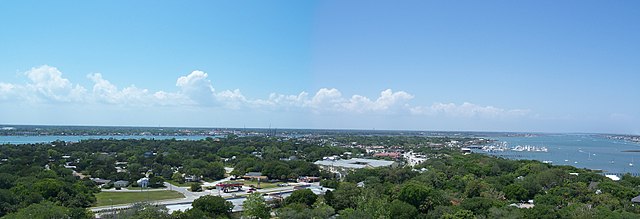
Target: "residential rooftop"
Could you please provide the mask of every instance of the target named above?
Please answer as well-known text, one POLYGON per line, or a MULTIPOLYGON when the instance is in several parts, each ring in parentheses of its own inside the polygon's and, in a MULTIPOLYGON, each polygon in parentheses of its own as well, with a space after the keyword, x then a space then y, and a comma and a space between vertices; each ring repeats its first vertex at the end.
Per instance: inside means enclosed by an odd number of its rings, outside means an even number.
POLYGON ((320 160, 313 163, 319 165, 328 166, 332 166, 348 168, 357 169, 369 167, 379 167, 390 166, 395 162, 393 161, 379 160, 371 159, 355 158, 344 160, 320 160))

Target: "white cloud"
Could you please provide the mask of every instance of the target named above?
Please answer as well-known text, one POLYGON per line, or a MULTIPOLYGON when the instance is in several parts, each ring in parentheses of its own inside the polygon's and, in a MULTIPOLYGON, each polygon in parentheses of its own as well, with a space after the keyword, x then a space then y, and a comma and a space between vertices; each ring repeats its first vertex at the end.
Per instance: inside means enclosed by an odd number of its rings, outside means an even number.
POLYGON ((305 101, 304 106, 309 106, 317 110, 322 110, 326 109, 331 110, 336 110, 340 108, 340 103, 344 103, 344 99, 340 91, 334 88, 329 89, 327 88, 321 88, 314 96, 310 101, 305 101))
POLYGON ((159 91, 152 93, 146 89, 138 88, 134 85, 120 89, 109 81, 103 78, 101 73, 94 73, 87 76, 94 84, 92 92, 92 100, 94 101, 112 104, 125 105, 169 105, 186 104, 190 103, 187 97, 176 93, 172 93, 161 91, 159 91))
POLYGON ((247 99, 242 94, 239 89, 232 90, 234 91, 227 90, 214 94, 214 95, 216 99, 219 103, 223 103, 225 106, 236 109, 241 107, 245 104, 247 103, 247 99))
POLYGON ((271 103, 271 105, 290 106, 301 107, 305 105, 305 103, 308 99, 308 93, 306 92, 302 92, 297 95, 285 95, 281 94, 271 93, 268 100, 263 102, 267 103, 271 103))
POLYGON ((38 97, 31 97, 31 100, 37 99, 40 100, 63 101, 61 102, 77 101, 83 98, 86 92, 86 89, 79 85, 74 86, 68 79, 62 77, 62 73, 57 68, 46 65, 31 69, 24 73, 32 81, 24 86, 15 86, 23 89, 31 93, 27 93, 27 95, 34 95, 38 97))
POLYGON ((15 88, 15 85, 6 83, 1 83, 0 81, 0 99, 7 99, 13 92, 15 88))
POLYGON ((306 111, 320 114, 333 112, 359 114, 408 114, 416 116, 426 115, 431 116, 474 117, 484 117, 491 118, 513 116, 521 116, 527 114, 528 110, 513 110, 503 109, 491 106, 482 106, 469 103, 458 105, 451 103, 437 103, 430 106, 414 106, 409 103, 415 96, 404 91, 395 91, 388 89, 381 91, 379 96, 372 98, 356 94, 349 97, 344 97, 341 91, 335 88, 321 88, 312 95, 303 91, 296 95, 291 95, 272 93, 265 99, 254 99, 244 96, 239 89, 231 90, 216 91, 213 86, 208 74, 202 71, 194 71, 186 75, 178 77, 176 81, 177 91, 152 91, 132 85, 123 88, 119 88, 106 79, 99 73, 93 73, 86 76, 93 84, 90 91, 79 85, 75 85, 63 76, 61 71, 54 67, 43 65, 23 73, 31 81, 23 85, 18 84, 0 83, 0 101, 14 100, 27 102, 40 101, 74 102, 90 104, 103 104, 133 106, 177 106, 188 105, 198 107, 214 107, 232 109, 252 109, 281 111, 285 110, 306 111))
POLYGON ((502 117, 523 116, 529 113, 529 110, 513 109, 510 110, 499 108, 492 106, 482 106, 471 103, 466 102, 460 105, 457 105, 453 103, 436 103, 430 106, 419 106, 410 108, 410 112, 415 115, 425 115, 436 116, 441 115, 453 117, 478 117, 491 118, 502 117))
POLYGON ((379 97, 374 101, 372 101, 368 98, 363 96, 357 95, 353 95, 351 99, 347 103, 343 104, 346 110, 358 112, 375 111, 386 111, 392 108, 396 107, 401 107, 409 100, 413 99, 413 95, 403 91, 393 92, 390 88, 381 92, 379 97))
POLYGON ((180 89, 180 93, 185 95, 193 101, 197 103, 208 105, 212 104, 215 100, 214 93, 214 89, 211 82, 208 78, 208 74, 202 71, 194 71, 186 76, 182 76, 178 78, 176 84, 180 89))

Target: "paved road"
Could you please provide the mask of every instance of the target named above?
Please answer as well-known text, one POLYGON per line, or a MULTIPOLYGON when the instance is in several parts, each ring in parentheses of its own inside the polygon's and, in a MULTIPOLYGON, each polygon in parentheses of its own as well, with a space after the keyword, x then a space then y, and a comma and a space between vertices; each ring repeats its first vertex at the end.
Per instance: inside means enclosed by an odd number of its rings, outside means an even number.
MULTIPOLYGON (((277 193, 280 197, 285 198, 289 196, 294 191, 293 187, 282 187, 278 188, 274 188, 261 190, 258 191, 264 194, 273 194, 277 193)), ((235 207, 231 210, 234 212, 243 211, 243 202, 247 199, 244 197, 240 197, 238 198, 227 198, 227 200, 231 202, 235 207)), ((166 206, 170 214, 174 211, 180 210, 185 211, 192 207, 191 203, 186 203, 184 204, 168 205, 166 206)), ((319 195, 322 194, 328 190, 333 190, 328 188, 322 187, 318 185, 312 185, 308 188, 311 189, 314 193, 319 195)))
MULTIPOLYGON (((186 197, 179 199, 163 200, 154 202, 152 203, 159 205, 171 206, 174 205, 184 205, 188 204, 189 207, 194 200, 202 196, 207 195, 218 195, 230 200, 236 206, 240 206, 238 210, 234 207, 235 212, 241 210, 241 205, 245 198, 232 198, 236 195, 247 194, 246 192, 226 193, 220 193, 216 190, 208 190, 204 192, 194 192, 188 191, 187 187, 178 187, 172 184, 165 182, 167 189, 173 190, 181 193, 186 197)), ((114 209, 128 208, 133 204, 123 204, 119 205, 96 207, 90 209, 94 212, 99 212, 108 211, 114 209)), ((258 190, 258 192, 263 193, 268 193, 289 192, 293 191, 293 186, 286 187, 280 187, 265 189, 258 190)))

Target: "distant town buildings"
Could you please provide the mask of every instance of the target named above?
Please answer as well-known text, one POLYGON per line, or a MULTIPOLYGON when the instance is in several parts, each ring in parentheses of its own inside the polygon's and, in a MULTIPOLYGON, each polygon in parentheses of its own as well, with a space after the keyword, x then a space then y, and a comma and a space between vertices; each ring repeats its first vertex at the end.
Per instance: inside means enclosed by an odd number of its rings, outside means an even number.
POLYGON ((425 155, 415 153, 412 151, 411 151, 403 154, 402 154, 408 165, 412 167, 422 163, 428 159, 425 155))
POLYGON ((345 176, 350 172, 357 169, 367 168, 384 167, 395 167, 398 165, 397 162, 392 161, 369 159, 358 158, 344 159, 337 159, 333 157, 327 157, 329 158, 314 162, 314 164, 318 165, 320 168, 336 174, 341 178, 345 176))
POLYGON ((397 159, 401 157, 401 153, 397 152, 382 152, 380 153, 376 153, 372 156, 377 157, 388 157, 393 159, 397 159))
POLYGON ((249 180, 267 180, 268 178, 267 176, 263 176, 261 172, 247 172, 242 178, 249 180))

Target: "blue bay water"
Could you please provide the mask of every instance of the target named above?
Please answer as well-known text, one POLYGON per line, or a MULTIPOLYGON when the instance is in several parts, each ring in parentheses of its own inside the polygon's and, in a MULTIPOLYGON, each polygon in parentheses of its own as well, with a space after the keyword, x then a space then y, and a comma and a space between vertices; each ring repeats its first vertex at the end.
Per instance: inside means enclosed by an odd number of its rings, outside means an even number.
POLYGON ((569 165, 581 168, 597 169, 612 173, 640 173, 640 152, 622 152, 626 150, 640 150, 640 144, 626 141, 610 139, 598 135, 576 134, 558 134, 556 135, 543 135, 531 137, 505 137, 491 138, 502 142, 506 142, 508 147, 512 148, 518 145, 545 146, 549 152, 525 152, 510 151, 489 153, 479 150, 474 151, 501 156, 511 159, 524 159, 544 161, 551 161, 553 165, 569 165))

